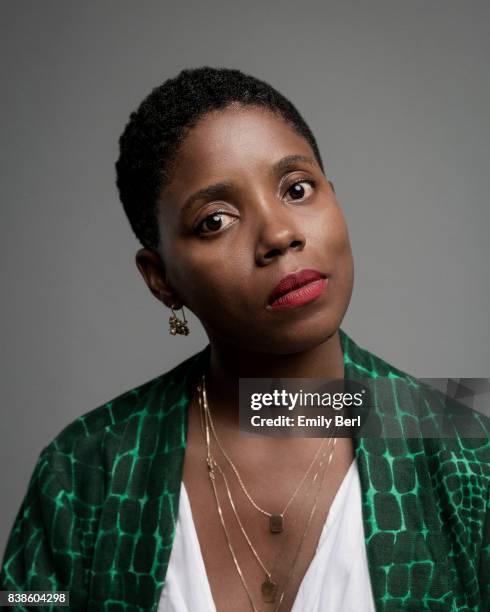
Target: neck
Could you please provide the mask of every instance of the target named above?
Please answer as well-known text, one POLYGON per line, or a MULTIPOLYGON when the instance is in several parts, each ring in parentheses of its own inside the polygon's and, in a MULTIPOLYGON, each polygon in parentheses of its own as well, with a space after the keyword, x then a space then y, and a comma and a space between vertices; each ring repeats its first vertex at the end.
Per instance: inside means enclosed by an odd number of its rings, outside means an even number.
POLYGON ((239 378, 344 378, 344 359, 339 334, 337 330, 333 335, 320 344, 299 353, 281 355, 260 353, 238 349, 211 341, 211 356, 206 381, 207 396, 213 407, 213 413, 226 420, 237 418, 238 402, 239 378))

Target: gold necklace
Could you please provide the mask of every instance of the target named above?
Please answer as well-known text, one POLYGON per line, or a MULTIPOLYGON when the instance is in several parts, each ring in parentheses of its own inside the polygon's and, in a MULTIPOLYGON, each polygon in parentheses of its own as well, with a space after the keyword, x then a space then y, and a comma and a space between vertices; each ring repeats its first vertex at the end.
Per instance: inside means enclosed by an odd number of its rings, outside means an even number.
MULTIPOLYGON (((261 586, 261 592, 264 601, 268 603, 274 603, 276 598, 278 587, 277 583, 272 578, 276 565, 277 559, 282 557, 287 541, 284 542, 282 548, 276 555, 272 570, 266 568, 252 544, 242 524, 233 501, 229 486, 225 475, 220 466, 211 455, 208 466, 211 466, 212 478, 215 478, 214 468, 217 469, 224 481, 231 507, 240 528, 253 554, 261 566, 266 576, 261 586)), ((301 548, 316 509, 316 505, 319 493, 321 489, 325 474, 328 468, 329 462, 324 470, 323 477, 317 491, 317 495, 301 541, 299 545, 290 571, 286 579, 284 588, 282 593, 276 610, 278 610, 284 596, 301 548)), ((325 450, 317 472, 314 477, 313 482, 315 481, 321 468, 326 452, 325 450)), ((215 495, 219 511, 221 511, 219 499, 215 489, 215 495)), ((234 554, 230 541, 229 546, 233 556, 234 554)), ((223 517, 222 524, 226 530, 223 517)), ((329 459, 333 456, 332 450, 329 459)), ((335 445, 336 439, 335 438, 333 445, 335 445)), ((229 540, 229 534, 226 538, 229 540)))
MULTIPOLYGON (((205 394, 202 402, 199 394, 201 425, 203 425, 203 411, 206 424, 205 431, 205 437, 207 449, 207 460, 208 472, 215 497, 221 522, 230 551, 243 586, 246 592, 253 611, 257 611, 234 551, 224 519, 215 484, 215 467, 223 478, 233 512, 241 530, 250 548, 266 575, 266 579, 262 584, 261 589, 264 601, 274 603, 277 593, 277 585, 272 579, 272 574, 264 565, 245 531, 237 513, 225 475, 211 453, 210 448, 209 422, 210 413, 205 394)), ((286 579, 284 588, 274 612, 278 611, 282 602, 297 561, 301 547, 305 539, 317 507, 318 498, 335 449, 337 438, 334 438, 332 449, 317 490, 314 503, 291 567, 286 579)), ((318 474, 318 470, 314 477, 313 482, 315 481, 318 474)), ((321 461, 319 467, 323 466, 321 461)))
POLYGON ((278 604, 274 611, 274 612, 278 612, 280 606, 282 602, 288 586, 289 582, 292 578, 299 554, 302 545, 310 526, 317 508, 319 494, 323 487, 326 475, 335 450, 335 446, 337 442, 337 438, 335 438, 332 446, 332 450, 329 456, 328 462, 324 469, 315 499, 314 505, 312 509, 299 546, 298 546, 294 560, 289 573, 286 579, 284 588, 278 602, 278 604))
MULTIPOLYGON (((218 439, 210 412, 209 413, 209 418, 212 432, 215 440, 222 453, 235 474, 242 489, 248 499, 254 508, 269 518, 269 528, 271 533, 281 533, 284 529, 284 517, 289 507, 293 501, 313 467, 317 459, 321 449, 325 441, 324 437, 316 452, 310 465, 281 513, 275 514, 268 512, 259 506, 253 499, 247 490, 235 466, 218 439)), ((201 385, 198 385, 198 392, 203 394, 204 405, 208 407, 205 377, 203 373, 201 385)))

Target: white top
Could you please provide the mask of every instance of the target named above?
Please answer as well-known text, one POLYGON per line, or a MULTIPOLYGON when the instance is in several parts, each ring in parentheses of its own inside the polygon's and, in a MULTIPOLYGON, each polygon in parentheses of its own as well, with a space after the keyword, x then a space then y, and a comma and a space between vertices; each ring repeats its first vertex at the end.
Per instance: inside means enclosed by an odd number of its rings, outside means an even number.
MULTIPOLYGON (((368 570, 361 506, 361 490, 357 465, 354 459, 337 492, 324 525, 315 554, 303 578, 291 612, 376 612, 368 570)), ((157 612, 216 612, 194 523, 187 491, 182 480, 176 531, 164 584, 157 612)))

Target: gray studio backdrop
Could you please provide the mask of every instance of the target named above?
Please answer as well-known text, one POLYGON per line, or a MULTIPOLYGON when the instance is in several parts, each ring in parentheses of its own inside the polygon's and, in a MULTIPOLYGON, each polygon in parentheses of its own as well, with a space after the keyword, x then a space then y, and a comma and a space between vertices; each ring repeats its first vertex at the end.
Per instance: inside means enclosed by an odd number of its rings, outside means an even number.
POLYGON ((206 345, 205 332, 191 315, 189 338, 168 335, 168 311, 151 296, 133 264, 137 245, 118 202, 114 179, 117 140, 131 112, 151 88, 182 69, 205 64, 241 68, 271 83, 293 100, 313 129, 348 221, 356 264, 356 285, 343 328, 359 343, 404 370, 421 377, 488 377, 490 360, 489 295, 490 165, 490 4, 486 2, 435 1, 295 2, 59 2, 3 2, 0 40, 2 63, 1 231, 2 263, 2 359, 0 555, 40 450, 70 421, 122 392, 165 371, 206 345))

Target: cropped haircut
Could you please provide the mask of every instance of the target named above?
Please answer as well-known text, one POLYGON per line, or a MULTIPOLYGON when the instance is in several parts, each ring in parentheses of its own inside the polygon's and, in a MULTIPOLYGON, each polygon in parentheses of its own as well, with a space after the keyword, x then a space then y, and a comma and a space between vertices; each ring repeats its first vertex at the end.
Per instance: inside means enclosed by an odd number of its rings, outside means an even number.
POLYGON ((116 177, 119 196, 133 231, 140 243, 147 248, 157 251, 160 241, 157 218, 158 199, 161 191, 171 179, 172 171, 179 148, 189 130, 209 112, 223 109, 235 103, 245 106, 261 106, 277 114, 294 127, 297 132, 307 140, 321 169, 323 165, 318 146, 310 129, 293 104, 269 84, 235 69, 205 67, 182 70, 175 78, 169 79, 155 89, 145 98, 136 111, 131 113, 129 120, 119 140, 119 157, 116 163, 116 177))

